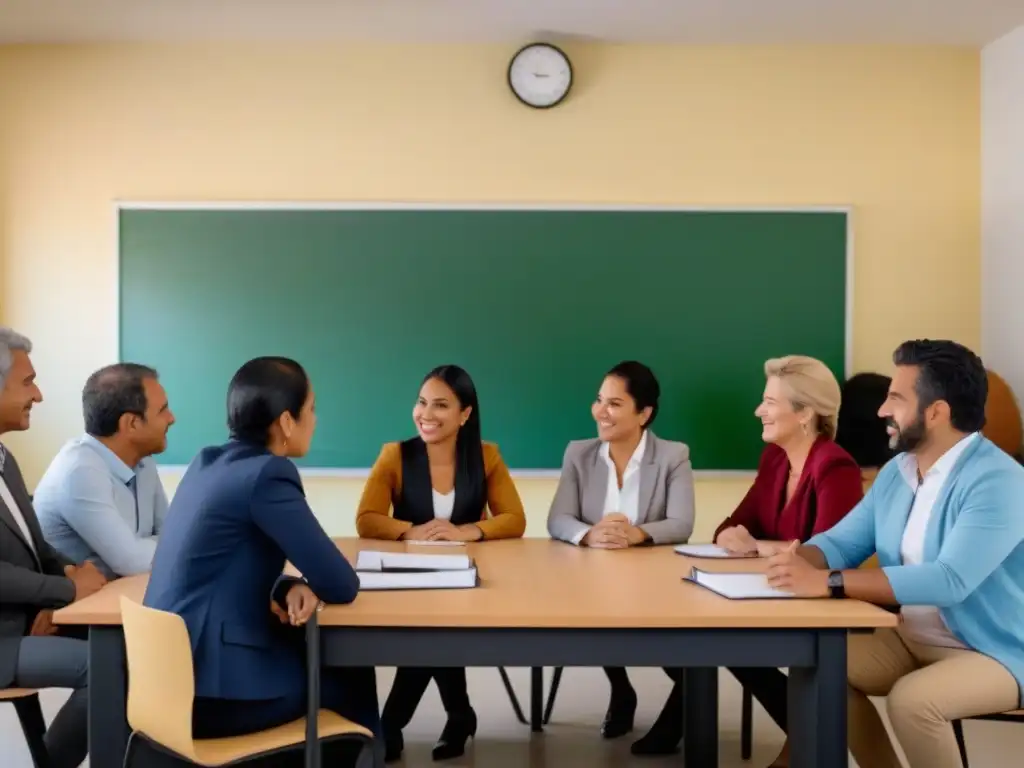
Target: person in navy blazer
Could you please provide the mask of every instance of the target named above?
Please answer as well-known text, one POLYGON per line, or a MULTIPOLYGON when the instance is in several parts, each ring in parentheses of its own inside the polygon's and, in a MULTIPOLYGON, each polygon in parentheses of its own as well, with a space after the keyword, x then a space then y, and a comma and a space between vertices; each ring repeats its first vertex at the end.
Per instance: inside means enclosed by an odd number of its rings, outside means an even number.
MULTIPOLYGON (((245 363, 232 378, 228 394, 228 425, 232 439, 227 444, 203 449, 189 466, 173 497, 155 554, 144 605, 181 615, 187 626, 194 656, 195 679, 194 732, 197 739, 238 735, 279 725, 306 714, 306 684, 303 633, 294 628, 305 623, 321 603, 349 604, 357 597, 359 582, 356 573, 321 527, 307 503, 297 468, 289 458, 306 454, 315 428, 314 394, 305 371, 293 360, 265 356, 245 363), (304 575, 302 580, 281 576, 287 559, 304 575)), ((374 669, 323 668, 321 679, 321 706, 380 733, 374 669)))

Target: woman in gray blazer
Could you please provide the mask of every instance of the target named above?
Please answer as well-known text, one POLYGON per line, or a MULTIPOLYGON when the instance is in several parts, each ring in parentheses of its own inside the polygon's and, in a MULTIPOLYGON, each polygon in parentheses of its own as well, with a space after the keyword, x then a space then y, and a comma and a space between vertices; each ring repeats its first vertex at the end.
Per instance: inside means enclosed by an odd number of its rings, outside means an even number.
MULTIPOLYGON (((657 416, 660 387, 651 369, 636 361, 626 361, 608 371, 591 410, 598 430, 598 438, 571 442, 565 452, 560 480, 548 517, 548 532, 553 538, 591 548, 612 549, 686 542, 694 526, 694 485, 688 447, 682 443, 660 439, 649 429, 657 416)), ((616 738, 632 730, 638 698, 623 667, 605 667, 611 686, 610 702, 601 728, 604 738, 616 738)), ((661 754, 678 749, 678 737, 669 745, 668 730, 657 726, 631 746, 633 754, 661 754)), ((665 669, 675 682, 671 696, 682 700, 682 670, 665 669)))

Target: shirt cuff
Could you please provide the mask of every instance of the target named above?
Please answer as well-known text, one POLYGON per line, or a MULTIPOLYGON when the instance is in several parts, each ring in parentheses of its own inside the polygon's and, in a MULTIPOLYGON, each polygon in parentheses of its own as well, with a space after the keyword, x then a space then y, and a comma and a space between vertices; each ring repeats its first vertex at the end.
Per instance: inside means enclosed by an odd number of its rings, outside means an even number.
POLYGON ((591 529, 590 527, 586 527, 580 531, 572 537, 571 542, 575 545, 579 546, 582 540, 591 529))

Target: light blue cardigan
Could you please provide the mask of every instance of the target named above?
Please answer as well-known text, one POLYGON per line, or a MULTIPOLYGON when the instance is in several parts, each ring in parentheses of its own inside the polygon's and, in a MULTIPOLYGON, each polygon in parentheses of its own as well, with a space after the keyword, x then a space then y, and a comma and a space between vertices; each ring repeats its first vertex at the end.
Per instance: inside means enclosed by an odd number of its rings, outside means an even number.
POLYGON ((861 503, 831 529, 810 539, 806 544, 821 549, 830 569, 854 569, 876 552, 899 604, 936 606, 952 633, 970 647, 1001 662, 1019 682, 1024 700, 1024 468, 980 434, 962 453, 941 490, 927 528, 922 565, 901 565, 900 548, 914 493, 900 470, 901 455, 886 464, 861 503))

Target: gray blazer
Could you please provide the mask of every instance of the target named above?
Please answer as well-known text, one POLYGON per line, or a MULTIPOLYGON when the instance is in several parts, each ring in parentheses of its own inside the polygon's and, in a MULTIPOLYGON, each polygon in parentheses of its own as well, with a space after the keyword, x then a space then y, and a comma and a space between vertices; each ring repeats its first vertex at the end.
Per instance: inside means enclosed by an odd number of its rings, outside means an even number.
MULTIPOLYGON (((640 469, 640 487, 638 511, 638 527, 650 535, 654 544, 682 543, 688 540, 693 530, 695 511, 694 484, 688 446, 679 442, 663 440, 648 431, 646 447, 640 469)), ((579 534, 598 522, 603 517, 608 485, 608 467, 600 453, 602 442, 597 438, 571 442, 565 451, 559 484, 548 515, 548 532, 553 538, 570 542, 579 534)))
POLYGON ((4 502, 0 498, 0 688, 9 687, 13 681, 21 638, 30 630, 32 622, 40 609, 62 607, 74 601, 75 589, 73 582, 64 575, 64 567, 71 563, 49 546, 43 538, 23 477, 13 456, 0 443, 0 472, 32 535, 35 550, 29 547, 20 528, 4 502))

